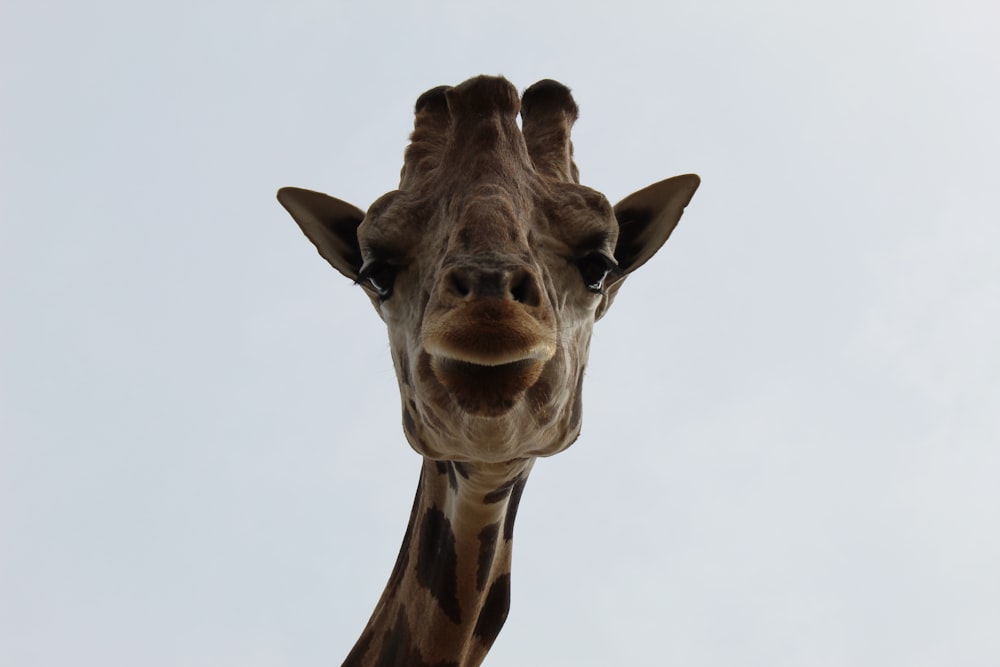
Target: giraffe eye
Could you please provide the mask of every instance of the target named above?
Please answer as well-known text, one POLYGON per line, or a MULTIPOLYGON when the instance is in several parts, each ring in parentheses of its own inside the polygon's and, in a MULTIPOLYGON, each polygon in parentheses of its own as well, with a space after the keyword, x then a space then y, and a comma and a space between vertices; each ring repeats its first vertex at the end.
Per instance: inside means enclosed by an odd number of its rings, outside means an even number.
POLYGON ((593 252, 578 260, 577 266, 580 271, 587 289, 598 294, 603 292, 605 281, 610 274, 617 270, 617 264, 605 254, 598 252, 593 252))
POLYGON ((391 296, 395 279, 399 268, 383 261, 373 261, 365 265, 359 273, 358 281, 361 285, 374 291, 381 300, 386 300, 391 296))

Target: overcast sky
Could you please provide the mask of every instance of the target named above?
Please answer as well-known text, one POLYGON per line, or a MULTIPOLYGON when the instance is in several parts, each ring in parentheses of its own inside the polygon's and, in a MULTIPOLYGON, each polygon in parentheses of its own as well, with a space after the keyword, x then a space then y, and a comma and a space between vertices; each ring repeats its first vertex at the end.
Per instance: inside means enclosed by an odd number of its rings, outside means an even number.
POLYGON ((273 197, 284 184, 322 190, 363 207, 395 185, 418 94, 481 73, 504 74, 520 87, 552 77, 571 86, 582 111, 574 136, 582 181, 616 199, 675 173, 698 172, 704 182, 666 248, 632 277, 596 331, 585 389, 583 437, 566 454, 536 464, 517 518, 512 614, 485 664, 536 666, 994 667, 1000 663, 1000 208, 1000 9, 990 0, 801 2, 410 2, 88 2, 7 0, 0 15, 0 663, 12 667, 297 667, 339 665, 369 617, 398 552, 421 462, 405 443, 384 329, 364 295, 322 261, 273 197))

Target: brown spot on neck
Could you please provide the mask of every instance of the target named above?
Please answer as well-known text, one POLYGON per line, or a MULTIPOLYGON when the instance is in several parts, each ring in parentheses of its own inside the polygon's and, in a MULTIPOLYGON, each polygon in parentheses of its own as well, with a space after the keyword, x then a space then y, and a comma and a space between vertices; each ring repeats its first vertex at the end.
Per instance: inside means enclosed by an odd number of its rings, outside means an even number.
POLYGON ((532 460, 497 464, 473 464, 425 459, 410 519, 397 562, 380 601, 345 665, 370 667, 423 665, 434 667, 449 665, 468 667, 479 665, 497 636, 507 616, 509 603, 511 540, 516 509, 532 460), (485 497, 492 491, 497 497, 487 503, 485 497))

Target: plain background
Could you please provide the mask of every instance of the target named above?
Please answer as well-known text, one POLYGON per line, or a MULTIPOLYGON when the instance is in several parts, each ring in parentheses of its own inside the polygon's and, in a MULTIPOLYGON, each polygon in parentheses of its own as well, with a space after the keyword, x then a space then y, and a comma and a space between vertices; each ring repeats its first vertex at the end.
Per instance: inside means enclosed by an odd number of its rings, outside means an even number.
POLYGON ((0 663, 11 667, 339 665, 365 623, 394 563, 416 483, 419 459, 405 444, 384 330, 362 293, 324 263, 273 198, 283 184, 319 189, 364 207, 396 184, 415 99, 424 90, 481 73, 504 74, 521 88, 549 76, 571 85, 582 112, 574 136, 582 180, 613 200, 679 172, 700 172, 703 185, 664 251, 633 277, 596 331, 585 389, 584 435, 569 452, 535 466, 517 521, 512 613, 487 665, 879 666, 996 666, 1000 661, 1000 273, 995 260, 1000 243, 1000 10, 989 0, 800 2, 296 2, 6 0, 0 15, 2 205, 0 223, 0 663))

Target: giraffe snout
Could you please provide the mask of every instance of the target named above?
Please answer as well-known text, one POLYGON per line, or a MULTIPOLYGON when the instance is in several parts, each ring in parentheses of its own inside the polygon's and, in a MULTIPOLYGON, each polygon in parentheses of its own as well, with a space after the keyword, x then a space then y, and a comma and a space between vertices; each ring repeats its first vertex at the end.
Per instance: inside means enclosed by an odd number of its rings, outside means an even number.
POLYGON ((466 265, 460 265, 448 269, 442 279, 442 290, 445 296, 458 301, 469 301, 482 298, 495 298, 509 300, 530 307, 539 307, 542 303, 542 293, 537 276, 533 270, 527 267, 485 267, 466 265))

